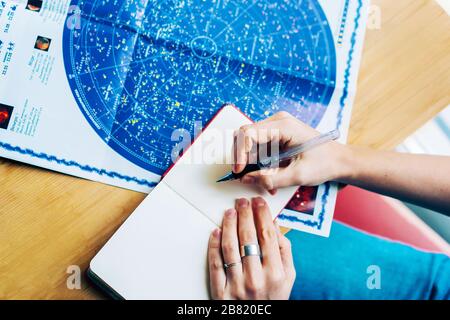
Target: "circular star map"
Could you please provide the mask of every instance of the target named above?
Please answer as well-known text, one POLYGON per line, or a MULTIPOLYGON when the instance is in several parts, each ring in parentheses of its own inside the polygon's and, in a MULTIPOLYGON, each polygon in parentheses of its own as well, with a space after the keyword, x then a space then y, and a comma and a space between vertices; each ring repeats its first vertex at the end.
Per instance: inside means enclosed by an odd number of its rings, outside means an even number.
POLYGON ((232 102, 256 122, 284 109, 314 127, 318 125, 326 110, 334 91, 336 76, 336 56, 332 33, 325 15, 317 0, 290 1, 278 0, 188 0, 182 1, 158 0, 73 0, 71 4, 79 7, 81 14, 81 28, 65 28, 63 45, 65 66, 70 87, 84 116, 101 138, 113 149, 131 162, 156 174, 162 174, 171 163, 171 151, 176 142, 171 139, 173 130, 184 128, 193 133, 196 121, 206 123, 225 102, 232 102))

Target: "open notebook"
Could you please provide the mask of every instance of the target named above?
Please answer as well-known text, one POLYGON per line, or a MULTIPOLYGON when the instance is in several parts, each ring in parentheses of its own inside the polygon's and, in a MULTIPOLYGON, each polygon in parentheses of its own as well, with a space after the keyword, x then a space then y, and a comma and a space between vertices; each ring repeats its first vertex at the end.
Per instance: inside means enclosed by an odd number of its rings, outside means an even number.
POLYGON ((166 175, 158 185, 125 222, 94 258, 91 262, 89 274, 97 283, 105 288, 114 296, 129 299, 209 299, 207 264, 207 248, 209 236, 215 228, 220 227, 224 210, 234 207, 235 198, 264 196, 274 217, 279 214, 296 191, 296 187, 279 190, 276 196, 271 196, 265 191, 252 187, 244 186, 238 182, 216 183, 217 179, 229 171, 231 167, 223 161, 231 156, 233 131, 243 125, 251 123, 249 119, 233 106, 227 105, 220 111, 203 132, 166 175))

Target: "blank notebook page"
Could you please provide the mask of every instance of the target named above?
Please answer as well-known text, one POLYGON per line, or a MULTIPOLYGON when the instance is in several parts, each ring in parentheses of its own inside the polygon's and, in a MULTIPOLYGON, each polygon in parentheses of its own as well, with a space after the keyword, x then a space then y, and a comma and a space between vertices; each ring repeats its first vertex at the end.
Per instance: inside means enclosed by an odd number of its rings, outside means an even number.
POLYGON ((175 194, 165 184, 159 184, 118 230, 91 262, 90 269, 110 287, 125 299, 208 299, 207 266, 207 245, 210 234, 217 227, 196 210, 175 194))

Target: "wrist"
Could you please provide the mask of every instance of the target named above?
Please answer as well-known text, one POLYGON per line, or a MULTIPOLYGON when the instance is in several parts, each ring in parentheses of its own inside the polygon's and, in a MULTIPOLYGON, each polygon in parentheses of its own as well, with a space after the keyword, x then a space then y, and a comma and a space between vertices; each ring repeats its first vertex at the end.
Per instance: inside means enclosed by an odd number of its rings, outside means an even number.
POLYGON ((335 154, 336 155, 335 164, 335 173, 333 181, 348 184, 352 182, 355 178, 357 174, 357 153, 352 146, 338 143, 337 142, 335 154))

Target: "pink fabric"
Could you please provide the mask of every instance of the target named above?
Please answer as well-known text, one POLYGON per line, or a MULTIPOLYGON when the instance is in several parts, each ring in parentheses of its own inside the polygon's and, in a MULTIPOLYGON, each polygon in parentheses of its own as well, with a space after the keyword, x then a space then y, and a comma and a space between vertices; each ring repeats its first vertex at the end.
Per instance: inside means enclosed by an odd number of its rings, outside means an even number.
POLYGON ((360 230, 392 240, 401 242, 415 247, 422 250, 434 252, 444 253, 450 256, 450 245, 416 216, 405 206, 395 200, 388 198, 379 195, 356 187, 348 186, 339 192, 335 213, 335 219, 360 230))

